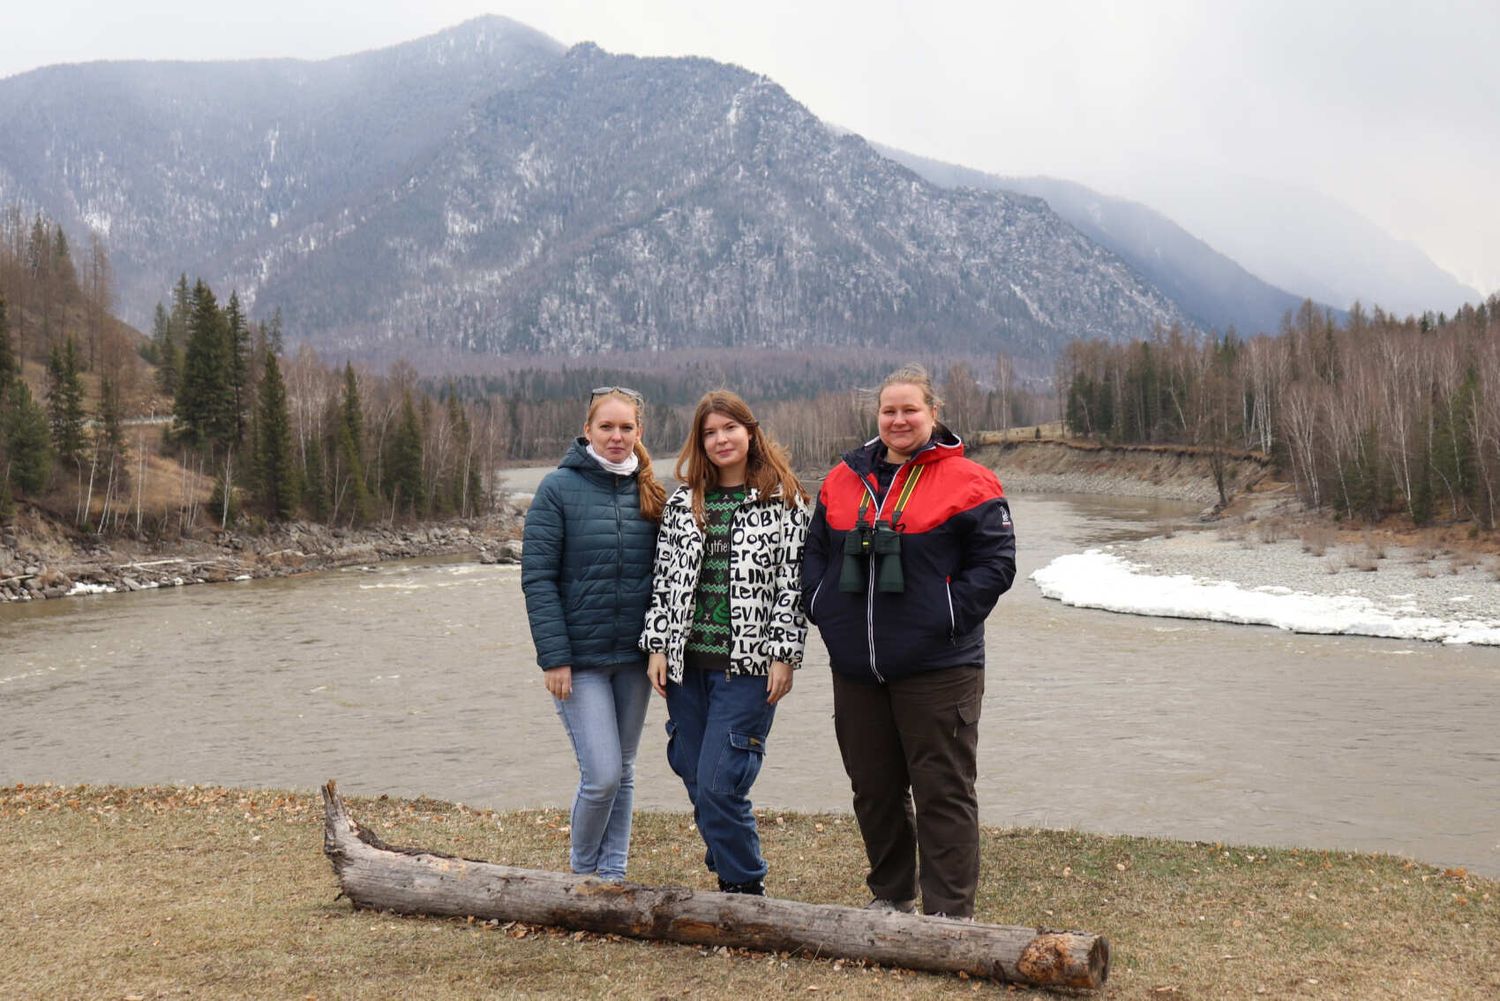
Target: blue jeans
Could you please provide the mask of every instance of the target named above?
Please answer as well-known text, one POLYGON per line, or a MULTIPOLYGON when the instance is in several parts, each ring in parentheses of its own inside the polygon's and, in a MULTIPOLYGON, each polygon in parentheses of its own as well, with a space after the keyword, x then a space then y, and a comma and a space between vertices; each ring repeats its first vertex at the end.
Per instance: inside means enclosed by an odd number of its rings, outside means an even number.
POLYGON ((573 745, 581 773, 572 809, 570 866, 575 873, 596 874, 602 879, 623 880, 626 872, 632 817, 635 760, 651 690, 642 662, 631 662, 600 668, 573 669, 571 698, 553 701, 573 745))
POLYGON ((721 879, 734 884, 762 880, 767 872, 748 793, 760 771, 776 707, 767 703, 767 678, 762 675, 731 676, 724 672, 689 669, 685 671, 682 684, 668 683, 668 763, 684 783, 694 810, 694 819, 707 847, 705 862, 721 879))

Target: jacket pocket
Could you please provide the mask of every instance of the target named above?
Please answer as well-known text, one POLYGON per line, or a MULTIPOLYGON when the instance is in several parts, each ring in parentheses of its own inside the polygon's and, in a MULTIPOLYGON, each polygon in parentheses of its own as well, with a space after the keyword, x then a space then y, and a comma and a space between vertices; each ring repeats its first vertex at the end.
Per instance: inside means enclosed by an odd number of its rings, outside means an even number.
POLYGON ((817 626, 814 610, 818 599, 826 582, 826 578, 820 579, 812 594, 808 600, 804 609, 804 615, 808 622, 817 626))
POLYGON ((762 766, 766 747, 766 737, 754 733, 730 731, 715 768, 712 786, 714 792, 721 795, 743 796, 747 794, 757 777, 762 766))

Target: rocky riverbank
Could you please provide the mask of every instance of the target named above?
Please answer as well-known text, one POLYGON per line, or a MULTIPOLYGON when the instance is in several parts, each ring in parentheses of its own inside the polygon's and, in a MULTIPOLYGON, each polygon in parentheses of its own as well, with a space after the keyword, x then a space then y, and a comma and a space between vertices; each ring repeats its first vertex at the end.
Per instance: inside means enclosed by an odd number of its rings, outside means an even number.
POLYGON ((303 522, 277 526, 260 535, 229 531, 153 543, 129 539, 79 539, 34 512, 23 513, 15 523, 0 530, 0 602, 54 599, 69 596, 273 577, 392 560, 436 556, 468 556, 485 563, 518 562, 521 518, 510 508, 484 518, 410 526, 345 529, 303 522))

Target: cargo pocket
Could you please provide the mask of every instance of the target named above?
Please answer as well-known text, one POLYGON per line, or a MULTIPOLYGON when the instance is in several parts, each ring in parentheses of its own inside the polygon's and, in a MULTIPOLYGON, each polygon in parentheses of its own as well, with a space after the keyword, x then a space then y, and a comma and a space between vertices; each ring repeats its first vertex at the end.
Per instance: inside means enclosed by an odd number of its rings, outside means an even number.
POLYGON ((676 725, 672 719, 668 718, 665 725, 667 736, 666 756, 671 770, 680 778, 686 778, 679 764, 681 742, 678 738, 676 725))
POLYGON ((721 795, 743 796, 747 794, 757 777, 762 765, 766 746, 766 738, 758 734, 730 731, 727 742, 721 753, 715 769, 712 786, 714 792, 721 795))
POLYGON ((966 731, 977 731, 977 725, 980 719, 982 700, 979 696, 958 704, 957 709, 954 732, 954 736, 959 736, 966 731))
POLYGON ((958 746, 963 748, 959 770, 966 782, 971 786, 977 779, 977 752, 982 696, 976 696, 958 704, 954 729, 954 738, 958 746))

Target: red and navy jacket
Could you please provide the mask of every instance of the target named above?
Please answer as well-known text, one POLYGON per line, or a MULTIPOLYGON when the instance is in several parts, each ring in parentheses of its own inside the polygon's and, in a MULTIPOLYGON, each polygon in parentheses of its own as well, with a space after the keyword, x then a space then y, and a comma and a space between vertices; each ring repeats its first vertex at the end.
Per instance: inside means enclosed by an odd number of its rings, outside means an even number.
MULTIPOLYGON (((1016 572, 1014 534, 1009 508, 998 479, 990 469, 964 457, 963 443, 941 427, 932 440, 900 467, 883 494, 876 471, 887 450, 878 438, 846 454, 823 482, 805 546, 802 567, 802 598, 807 618, 819 628, 835 671, 852 681, 880 684, 921 672, 960 666, 984 666, 984 622, 1000 595, 1010 588, 1016 572), (861 498, 869 498, 862 520, 890 522, 904 486, 919 467, 923 470, 894 527, 900 534, 904 591, 883 593, 876 588, 876 567, 870 567, 864 593, 852 593, 839 590, 845 537, 861 517, 861 498)), ((860 558, 875 561, 894 557, 873 555, 860 558)))

